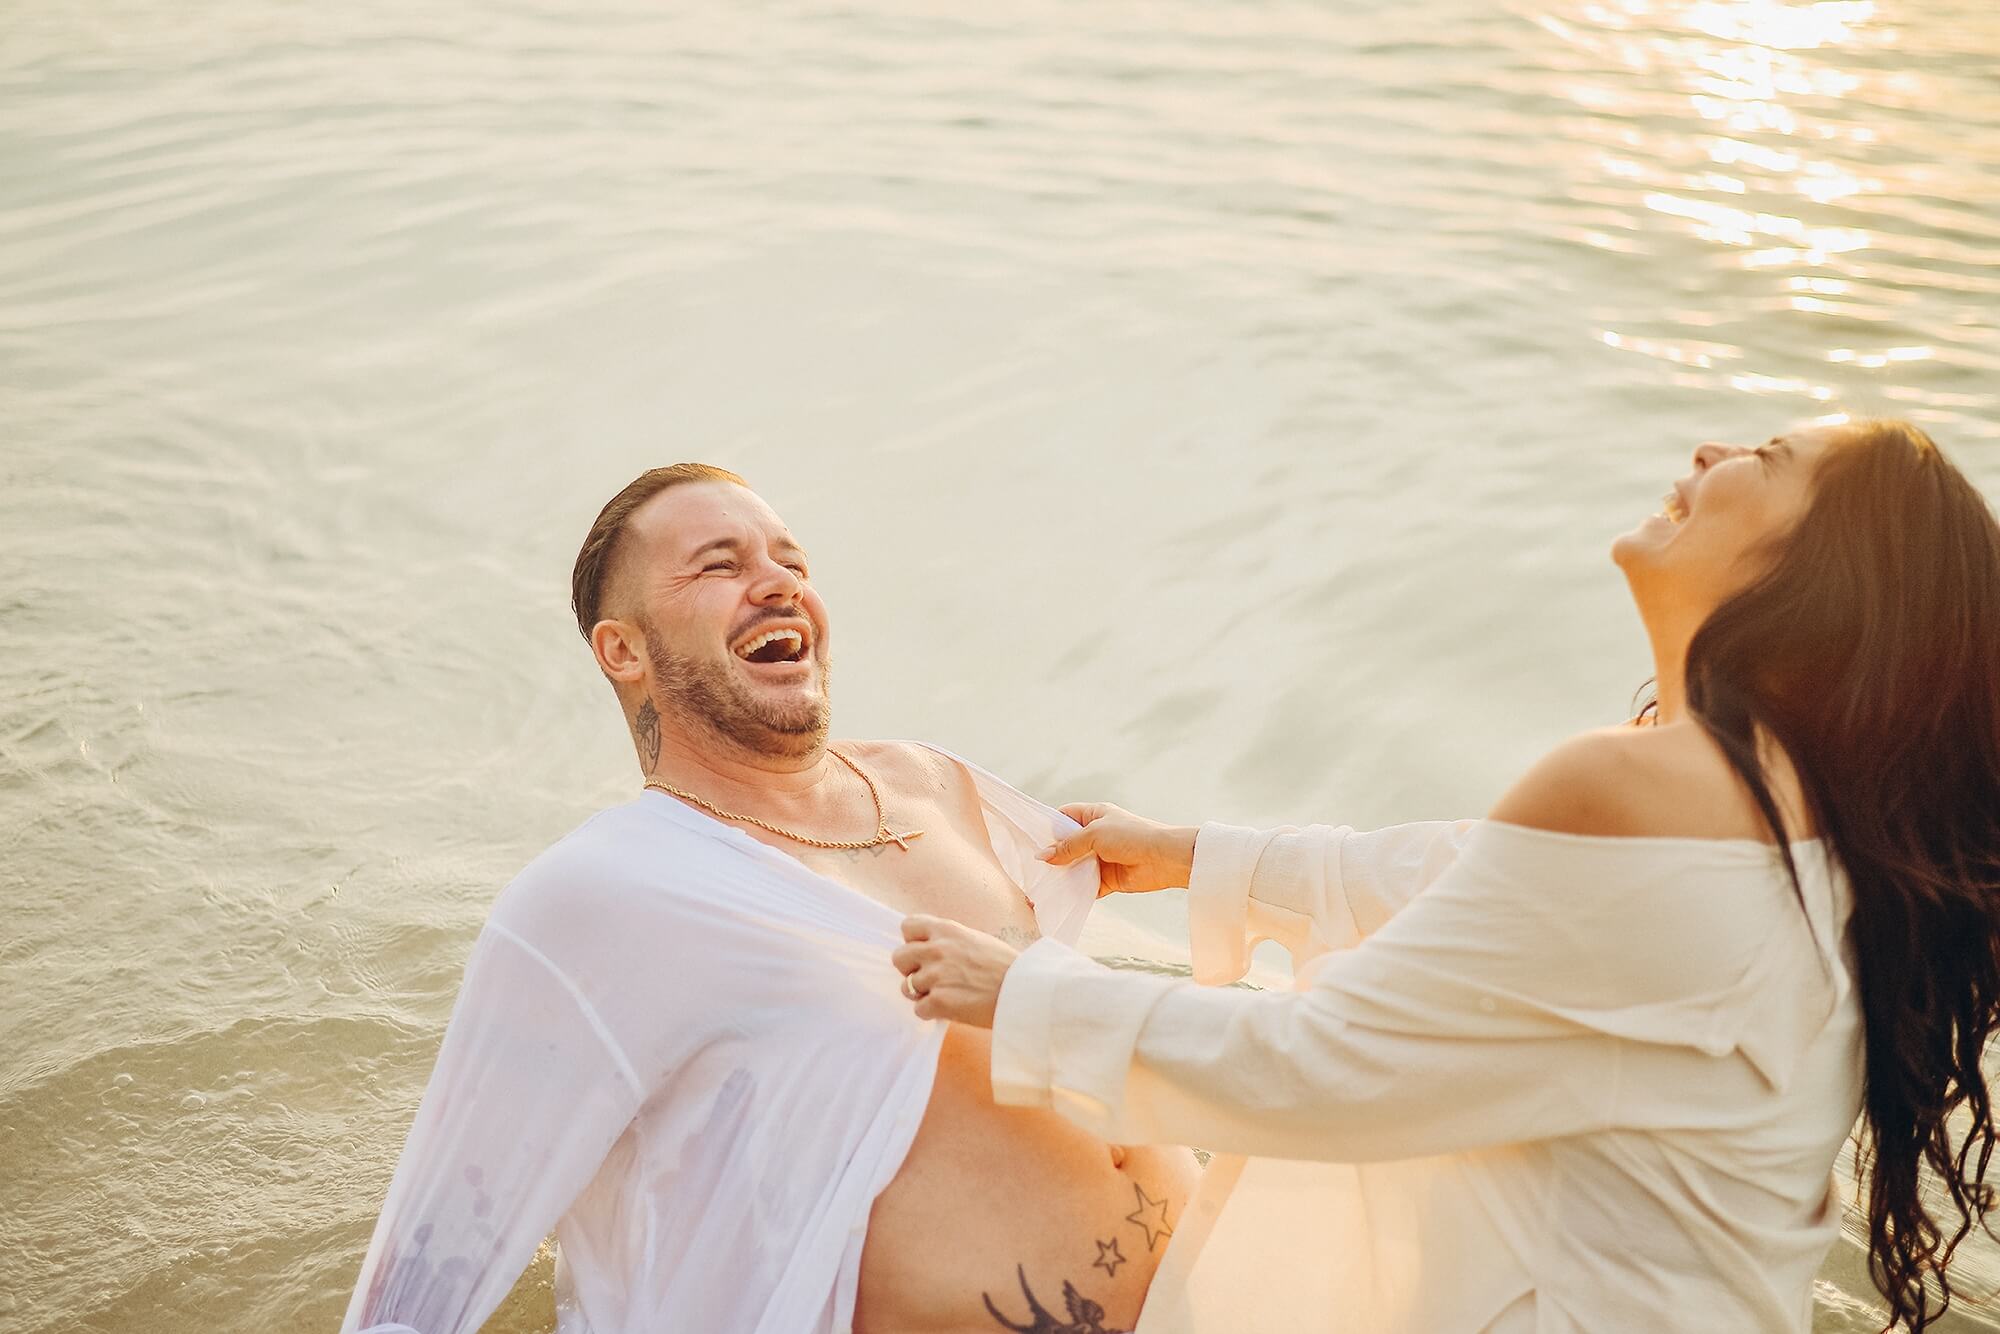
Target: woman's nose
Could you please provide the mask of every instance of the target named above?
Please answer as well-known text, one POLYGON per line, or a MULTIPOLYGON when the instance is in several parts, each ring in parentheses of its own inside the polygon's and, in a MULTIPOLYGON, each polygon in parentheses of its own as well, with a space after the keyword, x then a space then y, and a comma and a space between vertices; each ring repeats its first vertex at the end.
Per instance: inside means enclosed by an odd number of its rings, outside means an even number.
POLYGON ((1693 455, 1693 464, 1697 474, 1739 451, 1739 447, 1708 440, 1697 446, 1693 455))

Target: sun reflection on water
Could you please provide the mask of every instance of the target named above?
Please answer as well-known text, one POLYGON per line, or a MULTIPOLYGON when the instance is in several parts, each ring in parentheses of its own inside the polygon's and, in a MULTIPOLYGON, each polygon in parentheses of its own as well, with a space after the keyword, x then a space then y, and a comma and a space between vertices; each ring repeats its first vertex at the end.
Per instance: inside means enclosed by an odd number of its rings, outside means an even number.
POLYGON ((1707 0, 1687 7, 1685 21, 1690 28, 1721 40, 1746 42, 1778 50, 1816 49, 1829 45, 1850 45, 1866 38, 1861 29, 1876 17, 1877 5, 1871 0, 1829 0, 1803 5, 1791 5, 1768 0, 1736 0, 1735 4, 1707 0))
POLYGON ((1929 330, 1903 328, 1873 348, 1856 346, 1855 332, 1908 318, 1908 264, 1895 264, 1911 197, 1950 189, 1882 140, 1886 129, 1910 132, 1889 112, 1946 98, 1902 52, 1906 35, 1890 0, 1818 0, 1592 0, 1533 17, 1586 61, 1563 91, 1593 122, 1579 195, 1613 200, 1626 216, 1623 229, 1601 221, 1576 239, 1602 252, 1683 261, 1689 283, 1717 313, 1704 326, 1761 320, 1762 340, 1746 332, 1730 344, 1694 339, 1655 312, 1600 312, 1597 335, 1608 348, 1676 366, 1669 380, 1819 402, 1856 391, 1891 398, 1882 379, 1937 357, 1929 330), (1812 367, 1847 377, 1838 387, 1815 376, 1812 367))

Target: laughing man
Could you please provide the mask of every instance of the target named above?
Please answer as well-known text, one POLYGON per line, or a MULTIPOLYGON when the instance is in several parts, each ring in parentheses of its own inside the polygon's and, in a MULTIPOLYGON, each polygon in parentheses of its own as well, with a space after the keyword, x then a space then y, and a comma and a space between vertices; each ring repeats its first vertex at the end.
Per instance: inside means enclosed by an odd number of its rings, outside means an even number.
POLYGON ((960 760, 912 742, 828 741, 829 622, 802 548, 778 516, 734 473, 688 463, 647 471, 603 507, 572 574, 576 617, 632 733, 644 786, 631 801, 596 814, 526 867, 501 895, 472 952, 459 1000, 369 1249, 343 1331, 474 1334, 553 1227, 559 1243, 558 1308, 561 1334, 999 1334, 1104 1334, 1131 1329, 1198 1170, 1186 1149, 1106 1145, 1051 1111, 994 1106, 987 1033, 914 1019, 888 964, 905 913, 938 914, 1011 939, 1075 935, 1097 891, 1094 866, 1050 869, 1034 854, 1074 825, 960 760))

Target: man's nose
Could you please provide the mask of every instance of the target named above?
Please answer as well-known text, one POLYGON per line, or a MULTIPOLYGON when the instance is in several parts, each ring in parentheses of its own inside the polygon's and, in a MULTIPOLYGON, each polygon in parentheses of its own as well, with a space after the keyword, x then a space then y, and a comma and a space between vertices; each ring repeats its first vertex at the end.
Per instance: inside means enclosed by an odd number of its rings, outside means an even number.
POLYGON ((803 583, 795 571, 776 561, 765 560, 751 591, 752 600, 761 604, 795 600, 803 588, 803 583))

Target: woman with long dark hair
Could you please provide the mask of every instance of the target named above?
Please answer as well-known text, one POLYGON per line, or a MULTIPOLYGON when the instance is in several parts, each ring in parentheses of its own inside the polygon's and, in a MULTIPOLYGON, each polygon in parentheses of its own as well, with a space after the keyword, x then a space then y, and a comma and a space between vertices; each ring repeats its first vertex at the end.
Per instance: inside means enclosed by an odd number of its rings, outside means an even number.
POLYGON ((952 923, 912 917, 897 962, 921 1015, 995 1027, 994 1089, 1002 1101, 1048 1105, 1113 1141, 1195 1143, 1219 1151, 1202 1193, 1178 1219, 1138 1214, 1148 1247, 1174 1235, 1139 1327, 1143 1331, 1367 1330, 1371 1333, 1808 1330, 1812 1280, 1836 1235, 1842 1206, 1832 1164, 1855 1130, 1873 1279, 1889 1304, 1886 1327, 1922 1331, 1952 1304, 1951 1256, 1993 1206, 1984 1175, 1999 1135, 1980 1062, 2000 1008, 2000 529, 1983 497, 1914 425, 1873 421, 1799 428, 1756 448, 1703 444, 1662 510, 1613 543, 1653 650, 1657 699, 1630 724, 1576 736, 1532 767, 1482 820, 1352 829, 1169 828, 1105 805, 1069 808, 1085 828, 1048 854, 1056 862, 1096 855, 1104 893, 1188 885, 1197 981, 1240 978, 1255 939, 1280 939, 1305 965, 1293 992, 1213 988, 1104 968, 1052 941, 1021 952, 952 923))

